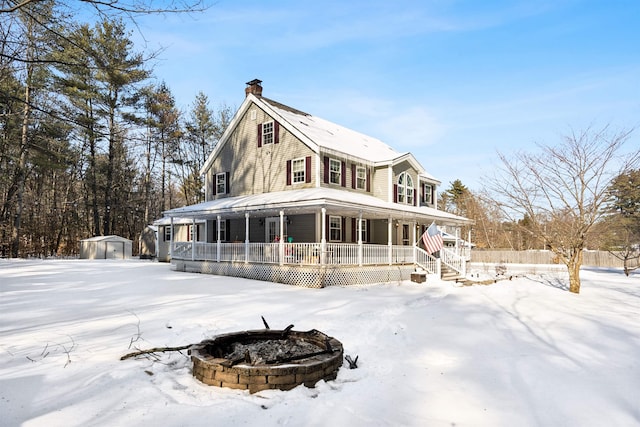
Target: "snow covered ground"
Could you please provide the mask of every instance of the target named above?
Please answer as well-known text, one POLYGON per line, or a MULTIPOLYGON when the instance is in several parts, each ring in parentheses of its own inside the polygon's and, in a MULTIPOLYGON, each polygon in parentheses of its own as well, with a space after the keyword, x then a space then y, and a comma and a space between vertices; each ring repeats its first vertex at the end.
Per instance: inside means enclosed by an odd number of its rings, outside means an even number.
POLYGON ((234 278, 173 272, 168 265, 145 261, 56 260, 52 261, 0 261, 0 426, 236 426, 241 425, 346 426, 640 426, 640 273, 627 278, 620 271, 584 270, 581 295, 569 294, 565 275, 558 272, 503 281, 491 285, 463 287, 441 281, 311 289, 234 278), (273 328, 282 329, 293 322, 296 330, 318 329, 342 341, 346 354, 359 356, 359 369, 341 368, 336 381, 319 383, 313 390, 301 386, 287 392, 275 390, 255 393, 205 386, 191 376, 189 357, 176 352, 153 358, 118 360, 133 349, 189 344, 225 332, 262 328, 261 314, 273 328))

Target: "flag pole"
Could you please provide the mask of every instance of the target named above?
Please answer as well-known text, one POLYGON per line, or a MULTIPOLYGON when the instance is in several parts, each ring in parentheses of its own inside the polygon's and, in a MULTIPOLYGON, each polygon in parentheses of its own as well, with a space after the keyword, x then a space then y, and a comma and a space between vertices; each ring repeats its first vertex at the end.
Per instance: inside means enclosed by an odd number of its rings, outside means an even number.
POLYGON ((433 220, 431 224, 426 228, 424 232, 420 233, 420 236, 419 236, 414 244, 414 246, 417 246, 420 242, 422 239, 422 237, 428 228, 435 224, 435 220, 433 220))

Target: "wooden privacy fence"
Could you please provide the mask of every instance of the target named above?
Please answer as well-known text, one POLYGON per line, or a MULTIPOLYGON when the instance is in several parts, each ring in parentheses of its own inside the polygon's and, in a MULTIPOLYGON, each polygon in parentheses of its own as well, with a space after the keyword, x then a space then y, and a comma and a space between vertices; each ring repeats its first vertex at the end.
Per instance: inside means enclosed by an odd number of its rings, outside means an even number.
MULTIPOLYGON (((513 251, 514 250, 471 250, 471 262, 498 263, 531 264, 559 264, 557 257, 551 251, 541 250, 513 251)), ((623 261, 607 251, 598 251, 586 250, 583 254, 583 266, 623 268, 623 261)))

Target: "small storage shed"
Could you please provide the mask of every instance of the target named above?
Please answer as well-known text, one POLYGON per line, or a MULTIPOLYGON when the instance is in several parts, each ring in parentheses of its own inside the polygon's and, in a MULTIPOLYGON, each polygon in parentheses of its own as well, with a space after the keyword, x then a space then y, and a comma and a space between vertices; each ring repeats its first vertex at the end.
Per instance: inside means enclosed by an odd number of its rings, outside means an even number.
POLYGON ((132 241, 123 237, 112 235, 107 236, 98 236, 86 239, 80 240, 80 259, 126 259, 132 257, 132 241))

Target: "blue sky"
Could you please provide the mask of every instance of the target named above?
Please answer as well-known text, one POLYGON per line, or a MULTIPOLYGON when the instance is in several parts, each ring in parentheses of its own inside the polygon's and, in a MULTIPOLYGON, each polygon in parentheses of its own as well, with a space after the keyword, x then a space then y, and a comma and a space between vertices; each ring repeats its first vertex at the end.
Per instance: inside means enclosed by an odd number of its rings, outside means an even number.
MULTIPOLYGON (((218 0, 203 14, 144 18, 139 25, 148 49, 165 48, 155 66, 155 76, 169 85, 180 107, 187 110, 199 90, 207 94, 214 107, 222 103, 236 108, 243 102, 245 82, 257 78, 263 81, 264 96, 381 139, 399 151, 411 151, 430 174, 441 180, 444 188, 457 178, 471 189, 480 191, 483 180, 497 163, 496 152, 508 154, 516 150, 535 150, 535 143, 554 144, 572 128, 599 127, 630 128, 640 126, 640 0, 527 0, 317 1, 262 1, 218 0)), ((640 129, 634 133, 629 144, 640 145, 640 129)))

